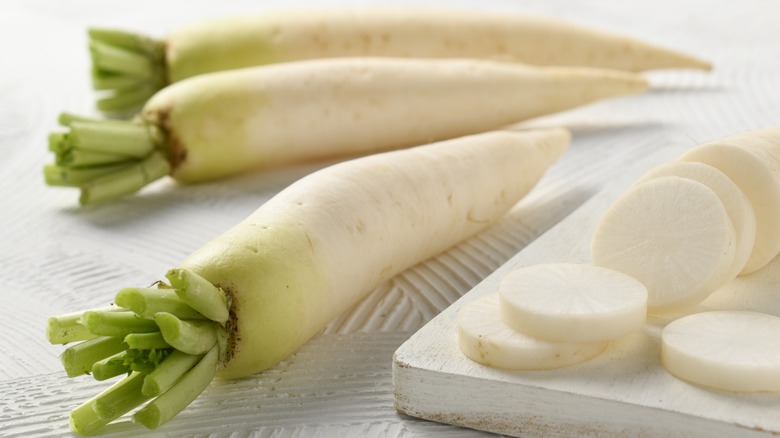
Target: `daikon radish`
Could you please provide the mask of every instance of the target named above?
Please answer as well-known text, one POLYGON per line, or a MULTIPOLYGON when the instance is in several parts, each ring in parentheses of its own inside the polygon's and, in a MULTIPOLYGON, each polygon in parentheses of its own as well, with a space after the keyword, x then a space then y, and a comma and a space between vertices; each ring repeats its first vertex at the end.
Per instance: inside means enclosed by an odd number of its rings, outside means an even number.
POLYGON ((408 8, 353 8, 329 10, 283 11, 216 19, 192 24, 176 30, 163 40, 157 40, 127 32, 103 29, 90 29, 94 87, 108 94, 98 101, 98 107, 107 112, 126 112, 138 108, 159 89, 170 83, 209 72, 316 58, 349 57, 480 58, 512 60, 534 65, 595 67, 636 71, 667 68, 710 69, 709 63, 677 51, 659 47, 625 36, 568 23, 563 21, 508 12, 466 11, 408 8))
POLYGON ((701 183, 713 190, 723 204, 735 229, 736 235, 736 247, 732 273, 728 274, 730 278, 736 277, 744 268, 752 253, 756 237, 756 217, 752 205, 749 200, 736 184, 722 172, 711 166, 698 162, 675 161, 658 166, 652 169, 640 178, 637 183, 663 176, 677 176, 692 179, 701 183))
POLYGON ((672 374, 683 380, 699 385, 722 390, 742 392, 780 391, 780 318, 763 313, 744 311, 713 311, 689 315, 669 323, 663 330, 661 340, 663 365, 672 374))
POLYGON ((749 199, 755 212, 757 227, 755 244, 752 253, 741 274, 748 274, 762 268, 780 253, 780 188, 780 127, 761 130, 752 131, 703 144, 691 149, 680 157, 680 161, 692 161, 705 163, 719 169, 737 184, 749 199))
POLYGON ((168 174, 180 182, 190 183, 222 178, 248 171, 282 166, 304 161, 356 155, 412 146, 500 128, 523 120, 572 108, 601 99, 643 92, 648 82, 636 74, 596 69, 570 68, 541 68, 498 62, 465 60, 339 59, 305 61, 208 74, 181 81, 157 93, 146 105, 138 120, 97 122, 66 118, 70 133, 53 135, 51 148, 57 153, 58 166, 46 169, 48 183, 80 186, 82 204, 104 201, 134 192, 152 181, 168 174))
POLYGON ((565 263, 547 263, 515 269, 502 279, 499 290, 501 320, 512 329, 542 340, 554 342, 590 342, 612 340, 638 330, 645 323, 647 310, 647 288, 635 278, 614 270, 585 264, 565 263))
MULTIPOLYGON (((87 333, 74 331, 81 339, 100 336, 69 348, 65 368, 82 375, 94 363, 123 350, 122 344, 147 345, 147 349, 125 349, 126 363, 139 377, 121 381, 106 396, 99 395, 71 413, 71 425, 75 432, 88 435, 134 407, 125 403, 101 417, 91 406, 109 406, 122 395, 138 404, 154 398, 134 414, 135 420, 152 429, 172 418, 208 386, 215 374, 231 379, 263 371, 287 357, 341 313, 349 309, 384 280, 452 246, 495 222, 529 191, 567 147, 571 137, 565 129, 486 133, 404 150, 383 153, 336 164, 306 176, 281 191, 238 225, 193 253, 179 267, 168 272, 161 289, 122 289, 114 300, 123 311, 93 311, 77 320, 86 324, 87 333)), ((50 339, 66 342, 79 341, 55 330, 68 324, 51 323, 50 339)))
POLYGON ((551 342, 540 340, 514 330, 502 322, 499 313, 499 298, 498 293, 487 295, 465 304, 460 310, 457 317, 458 337, 458 346, 465 356, 478 363, 493 367, 516 370, 537 370, 558 368, 572 365, 586 361, 600 354, 608 345, 607 341, 575 343, 551 342))
POLYGON ((729 280, 736 250, 736 233, 726 210, 719 198, 710 188, 694 180, 673 176, 664 176, 631 187, 607 210, 595 229, 591 245, 591 256, 594 264, 623 272, 641 281, 648 288, 648 311, 654 313, 676 310, 701 301, 729 280))

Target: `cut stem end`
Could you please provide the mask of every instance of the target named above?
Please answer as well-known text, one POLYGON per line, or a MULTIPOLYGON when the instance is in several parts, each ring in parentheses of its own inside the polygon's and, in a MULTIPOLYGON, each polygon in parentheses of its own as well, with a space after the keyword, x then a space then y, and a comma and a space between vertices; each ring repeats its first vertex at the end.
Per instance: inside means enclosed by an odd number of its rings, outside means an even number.
POLYGON ((60 116, 60 123, 66 126, 69 130, 63 133, 53 133, 49 138, 49 148, 55 155, 55 163, 44 166, 44 177, 47 184, 55 186, 77 187, 81 189, 80 204, 85 205, 108 201, 133 193, 152 182, 171 173, 171 165, 160 150, 161 137, 156 129, 143 123, 127 121, 107 120, 95 120, 65 113, 60 116))
POLYGON ((165 56, 165 43, 139 34, 117 30, 93 28, 89 30, 89 47, 93 65, 92 74, 94 89, 102 92, 97 105, 99 110, 105 113, 122 116, 130 115, 138 111, 149 98, 168 83, 165 56))
POLYGON ((66 349, 62 356, 63 365, 69 377, 92 373, 96 381, 126 375, 118 382, 71 412, 70 423, 73 432, 83 435, 103 433, 119 425, 111 422, 153 399, 133 415, 134 421, 150 429, 156 428, 168 421, 188 406, 212 382, 222 357, 226 356, 223 339, 227 337, 226 329, 191 306, 189 295, 176 288, 205 290, 212 295, 210 299, 193 301, 207 314, 221 314, 204 303, 223 308, 222 312, 228 311, 222 292, 195 273, 178 269, 174 288, 124 288, 115 297, 116 306, 85 311, 50 318, 46 334, 53 343, 89 338, 66 349))

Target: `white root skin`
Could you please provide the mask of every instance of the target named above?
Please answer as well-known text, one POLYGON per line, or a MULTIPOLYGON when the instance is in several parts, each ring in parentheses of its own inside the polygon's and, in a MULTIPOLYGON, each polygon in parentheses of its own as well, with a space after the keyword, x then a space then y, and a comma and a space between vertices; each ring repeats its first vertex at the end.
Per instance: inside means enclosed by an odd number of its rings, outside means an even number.
POLYGON ((697 146, 681 156, 680 160, 706 163, 720 170, 736 183, 749 199, 755 212, 757 231, 753 251, 741 274, 749 274, 762 268, 780 253, 780 178, 780 127, 748 132, 697 146))
POLYGON ((700 162, 692 162, 676 161, 657 166, 638 179, 637 184, 662 176, 677 176, 698 181, 713 190, 723 204, 734 226, 736 234, 736 248, 734 260, 728 279, 733 279, 743 270, 752 253, 756 238, 756 217, 751 203, 739 187, 728 177, 716 168, 700 162))
POLYGON ((662 362, 666 369, 678 378, 698 385, 722 390, 742 392, 780 391, 780 318, 762 313, 742 311, 713 311, 690 315, 671 322, 662 332, 662 362))
POLYGON ((663 48, 621 35, 547 18, 502 12, 439 10, 412 8, 354 8, 349 10, 288 11, 219 19, 196 23, 176 30, 167 39, 167 59, 170 79, 174 81, 208 72, 256 65, 316 58, 356 56, 373 56, 435 58, 497 58, 538 65, 599 67, 633 71, 667 68, 711 69, 711 64, 680 52, 663 48))
POLYGON ((591 256, 594 264, 623 272, 641 281, 648 288, 648 311, 655 314, 676 311, 701 301, 728 281, 736 250, 736 233, 723 204, 712 190, 699 182, 675 176, 666 176, 653 179, 632 187, 608 209, 596 227, 591 245, 591 256))
POLYGON ((502 322, 499 313, 499 294, 490 294, 465 304, 459 311, 457 320, 458 332, 458 347, 470 359, 478 363, 493 367, 516 370, 537 370, 558 368, 583 362, 596 356, 605 350, 608 344, 606 341, 577 343, 551 342, 541 340, 514 330, 502 322))
POLYGON ((152 123, 164 126, 172 149, 173 177, 182 182, 194 182, 225 177, 241 172, 318 159, 358 155, 412 146, 497 129, 534 117, 557 112, 607 98, 640 93, 647 89, 647 81, 639 75, 615 71, 575 68, 538 68, 508 63, 470 60, 342 59, 305 61, 203 75, 176 83, 156 94, 143 109, 143 117, 152 123))
POLYGON ((229 355, 221 376, 238 377, 262 371, 288 356, 332 319, 348 309, 379 283, 415 264, 437 254, 479 231, 500 217, 532 188, 545 171, 568 146, 570 136, 567 131, 558 129, 526 132, 492 132, 410 149, 369 156, 335 165, 304 177, 275 196, 237 226, 200 249, 180 266, 195 271, 230 294, 235 318, 229 355))
POLYGON ((620 272, 591 265, 568 263, 548 263, 520 268, 509 273, 503 278, 499 288, 501 320, 510 328, 538 339, 553 342, 590 342, 614 340, 640 329, 646 321, 647 305, 647 288, 636 279, 620 272))

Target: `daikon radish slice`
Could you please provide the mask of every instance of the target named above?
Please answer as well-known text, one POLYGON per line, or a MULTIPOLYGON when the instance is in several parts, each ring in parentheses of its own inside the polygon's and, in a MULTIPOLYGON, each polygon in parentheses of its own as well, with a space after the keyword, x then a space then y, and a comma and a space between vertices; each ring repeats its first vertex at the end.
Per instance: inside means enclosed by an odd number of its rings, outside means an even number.
POLYGON ((461 351, 470 359, 481 364, 498 368, 518 370, 551 369, 568 366, 586 361, 600 354, 609 345, 606 341, 583 343, 556 343, 539 340, 511 329, 502 322, 499 315, 499 297, 497 293, 479 298, 464 305, 459 312, 457 321, 458 329, 458 344, 461 351))
POLYGON ((648 288, 648 312, 655 313, 675 311, 702 300, 727 281, 736 250, 736 233, 724 206, 715 193, 705 185, 687 178, 667 176, 657 178, 633 186, 610 207, 597 225, 591 245, 591 256, 594 264, 623 272, 641 281, 648 288))
POLYGON ((652 169, 639 179, 638 183, 644 182, 654 178, 665 176, 677 176, 692 179, 701 183, 713 190, 723 204, 735 228, 737 244, 732 270, 728 277, 734 278, 742 271, 751 255, 756 237, 756 217, 751 203, 739 187, 727 176, 722 172, 714 167, 700 162, 687 162, 678 161, 663 164, 652 169))
POLYGON ((570 263, 548 263, 521 268, 513 271, 504 277, 499 288, 501 320, 509 327, 539 339, 554 342, 590 342, 616 339, 640 328, 646 320, 647 306, 647 288, 635 278, 614 270, 591 265, 570 263))
POLYGON ((736 183, 749 199, 755 211, 757 226, 756 240, 751 256, 741 274, 748 274, 762 268, 780 253, 780 188, 780 128, 773 128, 740 134, 698 146, 681 155, 679 161, 695 161, 708 164, 719 169, 736 183))
POLYGON ((662 361, 665 368, 672 374, 691 383, 723 390, 742 392, 780 391, 780 317, 751 311, 713 311, 686 316, 668 324, 662 332, 662 361))

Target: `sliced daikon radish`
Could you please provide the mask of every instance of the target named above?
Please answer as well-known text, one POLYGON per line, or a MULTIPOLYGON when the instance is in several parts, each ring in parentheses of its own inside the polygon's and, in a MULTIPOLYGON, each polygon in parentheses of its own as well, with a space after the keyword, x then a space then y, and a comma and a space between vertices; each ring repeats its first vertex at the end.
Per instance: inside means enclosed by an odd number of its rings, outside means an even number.
POLYGON ((713 311, 686 316, 668 324, 662 332, 662 363, 668 371, 679 378, 692 383, 723 390, 743 392, 780 391, 780 318, 762 313, 745 311, 713 311))
POLYGON ((479 298, 464 305, 459 312, 457 321, 458 327, 458 344, 461 351, 470 359, 481 364, 499 368, 518 370, 534 370, 559 368, 583 362, 596 356, 604 350, 609 343, 605 341, 585 343, 555 343, 539 340, 511 329, 502 322, 499 316, 499 297, 496 293, 479 298))
POLYGON ((757 226, 756 240, 751 256, 741 274, 751 273, 763 267, 780 252, 780 187, 780 127, 746 133, 703 144, 692 149, 681 156, 680 161, 695 161, 708 164, 719 169, 737 184, 749 199, 755 211, 757 226))
POLYGON ((725 284, 735 255, 736 233, 725 208, 715 193, 705 185, 690 179, 666 175, 633 186, 610 207, 597 225, 591 245, 591 256, 594 264, 623 272, 641 281, 648 288, 648 312, 655 313, 680 310, 686 306, 697 303, 725 284))
POLYGON ((539 339, 554 342, 588 342, 617 339, 638 329, 645 323, 647 310, 647 288, 635 278, 614 270, 590 265, 570 263, 548 263, 521 268, 511 272, 504 277, 499 287, 500 305, 500 315, 503 322, 511 328, 539 339))
POLYGON ((735 229, 737 243, 732 271, 729 275, 730 279, 735 277, 742 271, 751 255, 756 237, 756 219, 752 205, 740 188, 727 176, 722 172, 714 167, 700 162, 689 162, 677 161, 663 164, 652 169, 639 179, 638 183, 644 182, 651 179, 664 176, 677 176, 692 179, 701 183, 713 190, 723 204, 735 229))

